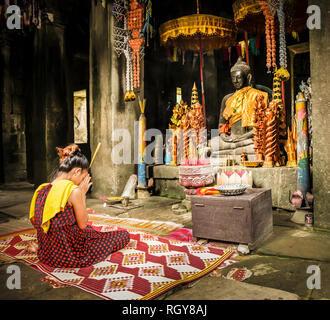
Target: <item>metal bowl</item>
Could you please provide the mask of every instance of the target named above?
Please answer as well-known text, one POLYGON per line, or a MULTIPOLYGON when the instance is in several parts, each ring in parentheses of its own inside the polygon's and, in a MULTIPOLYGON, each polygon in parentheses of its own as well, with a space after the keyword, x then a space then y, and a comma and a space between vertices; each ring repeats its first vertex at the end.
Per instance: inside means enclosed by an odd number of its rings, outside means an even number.
POLYGON ((246 184, 229 184, 225 185, 221 185, 214 188, 220 191, 222 195, 229 196, 234 196, 243 194, 247 188, 251 187, 250 186, 246 184))
POLYGON ((258 161, 243 161, 241 162, 243 166, 248 167, 257 167, 261 166, 264 162, 265 161, 256 160, 258 161))

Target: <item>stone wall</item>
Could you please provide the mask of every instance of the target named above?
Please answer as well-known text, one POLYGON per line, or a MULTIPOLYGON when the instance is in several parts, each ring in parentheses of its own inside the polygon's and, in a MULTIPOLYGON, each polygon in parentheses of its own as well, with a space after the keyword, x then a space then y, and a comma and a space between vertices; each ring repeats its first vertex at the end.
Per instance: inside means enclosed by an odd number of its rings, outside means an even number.
POLYGON ((330 66, 329 62, 330 52, 330 19, 329 15, 330 9, 330 2, 326 0, 309 1, 310 5, 318 5, 321 10, 321 29, 310 30, 310 47, 311 69, 312 93, 312 118, 314 147, 313 148, 313 191, 315 199, 314 207, 315 225, 321 228, 330 228, 330 170, 329 166, 330 152, 330 92, 329 88, 330 66))
POLYGON ((72 104, 73 96, 67 71, 68 65, 65 41, 65 25, 57 23, 53 24, 45 23, 42 29, 37 32, 34 39, 34 50, 33 54, 34 60, 33 89, 32 121, 31 136, 34 142, 32 147, 33 175, 33 183, 38 185, 48 180, 58 164, 58 160, 56 147, 64 146, 73 141, 73 109, 72 104))
POLYGON ((20 41, 16 40, 15 42, 5 38, 0 47, 0 56, 2 68, 0 72, 1 80, 0 96, 1 98, 1 129, 2 134, 1 141, 2 143, 0 152, 2 153, 2 181, 6 183, 10 182, 25 181, 27 177, 26 162, 26 149, 25 126, 25 117, 26 107, 24 93, 24 80, 25 80, 20 45, 20 41))

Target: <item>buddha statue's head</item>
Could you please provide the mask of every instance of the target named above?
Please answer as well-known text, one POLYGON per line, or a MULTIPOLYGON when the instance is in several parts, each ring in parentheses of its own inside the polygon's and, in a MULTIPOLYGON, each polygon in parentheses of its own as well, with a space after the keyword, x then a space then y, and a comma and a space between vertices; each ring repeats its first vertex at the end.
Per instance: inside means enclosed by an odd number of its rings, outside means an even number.
POLYGON ((239 90, 243 88, 243 87, 250 86, 252 78, 251 70, 248 64, 244 61, 243 61, 242 57, 239 57, 237 61, 230 71, 231 71, 231 76, 232 82, 236 90, 239 90))

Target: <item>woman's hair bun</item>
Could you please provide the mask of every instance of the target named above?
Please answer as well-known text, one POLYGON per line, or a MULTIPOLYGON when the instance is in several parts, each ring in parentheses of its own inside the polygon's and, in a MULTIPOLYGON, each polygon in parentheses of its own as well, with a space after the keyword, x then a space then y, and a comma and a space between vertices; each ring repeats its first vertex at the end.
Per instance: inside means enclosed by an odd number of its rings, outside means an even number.
POLYGON ((74 144, 70 144, 70 145, 64 148, 61 148, 57 147, 58 155, 60 159, 59 160, 60 163, 64 162, 68 157, 72 157, 78 153, 79 152, 81 152, 81 149, 77 146, 79 145, 74 144))

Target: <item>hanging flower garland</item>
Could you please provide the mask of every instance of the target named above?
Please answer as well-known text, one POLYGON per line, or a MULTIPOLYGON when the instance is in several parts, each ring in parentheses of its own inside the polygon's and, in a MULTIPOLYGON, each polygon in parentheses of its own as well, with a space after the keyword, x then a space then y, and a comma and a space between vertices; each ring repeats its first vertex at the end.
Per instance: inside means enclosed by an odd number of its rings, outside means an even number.
POLYGON ((275 27, 275 20, 270 8, 270 4, 268 2, 264 1, 259 1, 259 4, 262 10, 265 17, 265 29, 266 37, 267 53, 267 57, 266 64, 269 74, 271 71, 271 67, 273 67, 275 71, 276 69, 276 48, 275 27))
POLYGON ((279 46, 279 63, 281 68, 277 71, 277 72, 279 76, 282 81, 286 81, 290 79, 290 75, 287 69, 287 56, 285 30, 285 19, 284 6, 285 0, 280 0, 279 5, 279 9, 278 7, 277 14, 278 16, 280 29, 279 38, 280 45, 279 46))
POLYGON ((127 13, 127 20, 128 30, 132 31, 131 34, 131 38, 128 42, 133 51, 133 80, 134 88, 140 88, 140 49, 144 41, 143 33, 141 33, 143 25, 143 8, 137 0, 131 0, 130 5, 130 9, 127 13))
POLYGON ((146 42, 147 48, 149 45, 149 39, 152 34, 152 27, 150 23, 150 20, 152 16, 152 4, 151 0, 145 0, 146 6, 145 12, 146 10, 145 17, 146 15, 145 19, 146 21, 142 32, 145 33, 146 31, 146 42))

